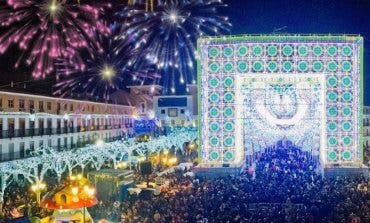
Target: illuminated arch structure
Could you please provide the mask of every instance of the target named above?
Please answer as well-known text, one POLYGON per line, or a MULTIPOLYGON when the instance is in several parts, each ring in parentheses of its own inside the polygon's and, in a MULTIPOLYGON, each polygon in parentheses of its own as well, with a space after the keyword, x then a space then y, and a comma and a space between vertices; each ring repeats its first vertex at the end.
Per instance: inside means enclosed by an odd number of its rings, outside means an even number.
POLYGON ((362 144, 362 109, 363 93, 362 89, 363 59, 363 38, 359 36, 308 35, 264 36, 246 35, 242 36, 212 37, 201 38, 198 42, 198 70, 200 127, 199 131, 201 143, 200 159, 203 167, 240 166, 246 158, 254 153, 274 144, 281 139, 289 140, 304 150, 316 153, 320 158, 321 166, 358 167, 362 164, 363 157, 362 144))

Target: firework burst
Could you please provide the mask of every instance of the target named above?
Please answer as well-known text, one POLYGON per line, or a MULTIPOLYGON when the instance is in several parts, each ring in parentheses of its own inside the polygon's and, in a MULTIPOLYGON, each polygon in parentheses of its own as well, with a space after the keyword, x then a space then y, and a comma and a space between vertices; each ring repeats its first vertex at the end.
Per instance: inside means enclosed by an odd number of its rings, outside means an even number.
POLYGON ((0 34, 0 53, 4 54, 14 43, 23 53, 14 66, 17 67, 22 63, 33 67, 32 74, 34 78, 43 78, 54 71, 54 63, 56 59, 64 58, 83 69, 84 65, 83 61, 80 56, 80 49, 88 50, 91 48, 102 48, 95 43, 95 39, 98 34, 109 34, 109 29, 101 19, 104 9, 110 4, 98 5, 94 5, 74 0, 7 0, 5 5, 0 6, 0 27, 5 31, 0 34))
POLYGON ((119 16, 122 20, 122 36, 132 35, 141 40, 141 44, 148 52, 146 59, 151 60, 158 70, 162 75, 162 84, 164 88, 174 93, 177 86, 189 83, 195 83, 195 65, 196 39, 204 35, 211 35, 218 34, 222 32, 228 32, 231 25, 227 17, 217 16, 217 9, 227 6, 220 0, 158 0, 156 7, 154 12, 147 11, 138 6, 128 6, 118 13, 119 16))
POLYGON ((58 95, 65 97, 80 95, 86 98, 101 99, 105 101, 110 101, 110 95, 119 89, 125 89, 127 85, 136 84, 140 84, 152 82, 159 77, 150 72, 142 62, 137 60, 140 47, 128 39, 122 40, 118 38, 100 38, 99 42, 104 48, 104 50, 96 49, 90 54, 86 56, 86 69, 81 70, 80 67, 70 64, 68 60, 63 60, 57 63, 56 62, 57 71, 57 75, 59 82, 54 86, 55 90, 54 95, 58 95))

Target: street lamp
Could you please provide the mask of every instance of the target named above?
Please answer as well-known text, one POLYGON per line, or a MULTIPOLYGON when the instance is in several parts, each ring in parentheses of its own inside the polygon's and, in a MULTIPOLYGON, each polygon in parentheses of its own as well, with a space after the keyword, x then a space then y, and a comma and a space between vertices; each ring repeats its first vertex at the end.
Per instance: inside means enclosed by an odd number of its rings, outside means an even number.
POLYGON ((105 144, 103 140, 102 139, 98 139, 95 144, 97 147, 101 147, 105 144))
POLYGON ((36 200, 38 205, 40 205, 41 201, 41 191, 45 189, 46 188, 46 184, 41 181, 36 182, 35 184, 31 185, 31 189, 36 195, 36 200))
POLYGON ((175 157, 173 157, 169 159, 168 162, 170 165, 171 166, 172 166, 177 163, 177 158, 175 157))
POLYGON ((76 186, 71 188, 71 191, 73 195, 73 201, 75 202, 79 202, 80 198, 82 199, 83 203, 83 223, 85 223, 86 215, 86 200, 91 198, 94 197, 95 193, 95 188, 91 187, 87 185, 84 185, 80 191, 80 187, 76 186))

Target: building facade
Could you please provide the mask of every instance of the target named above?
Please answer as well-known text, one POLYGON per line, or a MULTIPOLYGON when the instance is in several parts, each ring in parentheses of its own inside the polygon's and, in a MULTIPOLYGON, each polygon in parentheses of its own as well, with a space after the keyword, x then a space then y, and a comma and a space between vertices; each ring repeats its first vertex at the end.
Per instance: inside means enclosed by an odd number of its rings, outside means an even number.
POLYGON ((2 131, 0 135, 0 161, 4 161, 26 157, 36 148, 43 146, 50 146, 59 150, 75 148, 94 143, 97 139, 101 139, 105 141, 111 141, 132 133, 133 115, 135 112, 135 107, 116 104, 109 104, 69 99, 56 98, 44 96, 25 94, 0 91, 0 128, 2 131))
POLYGON ((155 117, 159 120, 162 126, 196 126, 197 122, 198 107, 197 104, 197 85, 188 85, 187 90, 188 94, 184 95, 166 95, 154 96, 153 101, 155 117))

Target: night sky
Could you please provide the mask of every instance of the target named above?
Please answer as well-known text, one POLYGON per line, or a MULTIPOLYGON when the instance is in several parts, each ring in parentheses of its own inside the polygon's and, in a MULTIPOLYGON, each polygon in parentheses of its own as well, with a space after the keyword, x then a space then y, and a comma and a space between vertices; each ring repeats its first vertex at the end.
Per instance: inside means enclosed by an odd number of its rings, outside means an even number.
MULTIPOLYGON (((229 16, 233 26, 230 34, 270 34, 277 30, 282 34, 297 34, 301 33, 306 34, 359 34, 363 36, 365 40, 365 94, 365 104, 370 105, 370 87, 370 78, 368 74, 367 62, 370 57, 369 53, 370 43, 370 0, 263 0, 223 0, 230 6, 221 11, 220 14, 229 16)), ((0 57, 0 69, 1 75, 0 84, 0 88, 8 84, 12 80, 21 82, 30 80, 29 69, 23 68, 14 71, 12 66, 15 62, 14 55, 18 52, 14 51, 12 57, 7 53, 0 57)), ((39 92, 46 93, 51 91, 51 84, 55 81, 52 76, 47 79, 40 82, 31 81, 26 84, 26 88, 39 89, 39 92)), ((21 83, 19 86, 24 87, 21 83)))

